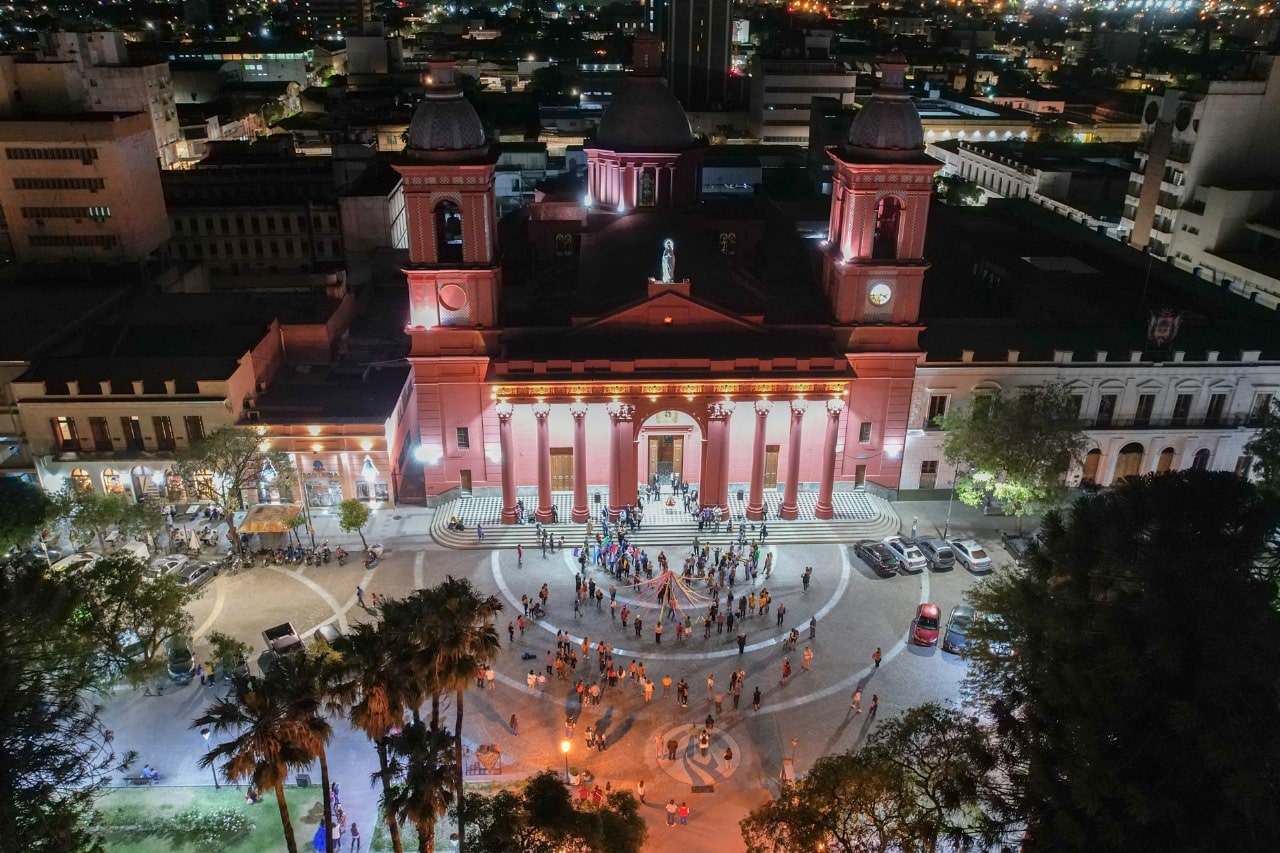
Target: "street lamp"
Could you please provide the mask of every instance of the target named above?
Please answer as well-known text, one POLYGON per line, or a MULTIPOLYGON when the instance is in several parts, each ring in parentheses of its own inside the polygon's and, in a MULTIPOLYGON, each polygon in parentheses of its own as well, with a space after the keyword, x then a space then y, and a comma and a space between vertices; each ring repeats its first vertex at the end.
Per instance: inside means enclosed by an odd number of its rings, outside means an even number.
POLYGON ((942 537, 945 541, 949 533, 949 525, 951 516, 952 504, 955 496, 956 488, 956 482, 961 474, 960 467, 957 465, 953 474, 953 481, 948 499, 947 514, 942 537))
POLYGON ((794 765, 795 756, 795 752, 798 745, 799 739, 798 737, 792 737, 791 740, 791 759, 794 765))
POLYGON ((568 756, 572 745, 570 740, 564 739, 561 743, 560 747, 564 756, 565 764, 565 773, 566 783, 568 783, 570 778, 568 756))
MULTIPOLYGON (((216 790, 220 790, 220 785, 217 776, 216 767, 211 762, 210 766, 211 772, 216 790)), ((211 730, 209 727, 205 727, 200 730, 201 735, 207 743, 211 736, 211 730)))

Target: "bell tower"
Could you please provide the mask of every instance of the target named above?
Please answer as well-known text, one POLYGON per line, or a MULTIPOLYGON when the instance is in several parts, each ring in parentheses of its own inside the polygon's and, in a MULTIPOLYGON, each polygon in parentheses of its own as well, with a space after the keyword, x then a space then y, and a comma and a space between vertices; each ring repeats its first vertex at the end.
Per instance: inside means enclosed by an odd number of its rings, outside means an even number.
POLYGON ((919 115, 905 88, 905 60, 897 56, 879 62, 882 78, 872 98, 856 115, 843 146, 827 148, 834 163, 832 200, 824 258, 822 285, 837 324, 853 326, 853 342, 872 337, 878 349, 915 349, 923 277, 928 267, 923 250, 933 175, 941 164, 924 154, 923 133, 919 115), (875 324, 875 332, 859 328, 865 324, 875 324))
POLYGON ((491 150, 478 116, 457 85, 455 63, 446 57, 430 59, 425 96, 415 109, 407 135, 403 158, 393 166, 403 177, 410 261, 406 272, 410 301, 408 327, 414 354, 483 352, 486 348, 480 330, 493 330, 497 323, 500 277, 494 173, 498 154, 491 150))

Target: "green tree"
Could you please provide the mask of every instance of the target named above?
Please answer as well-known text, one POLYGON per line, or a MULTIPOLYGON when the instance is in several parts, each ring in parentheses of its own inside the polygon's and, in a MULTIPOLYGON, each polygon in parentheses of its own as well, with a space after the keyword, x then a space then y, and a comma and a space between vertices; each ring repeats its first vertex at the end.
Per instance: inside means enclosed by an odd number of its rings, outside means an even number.
POLYGON ((309 767, 313 757, 309 744, 309 735, 303 731, 296 719, 296 711, 289 689, 287 667, 273 667, 261 679, 237 681, 233 696, 215 701, 191 725, 192 729, 209 729, 213 739, 219 741, 198 761, 202 768, 216 767, 229 782, 236 783, 247 781, 258 790, 274 790, 276 796, 286 848, 291 853, 299 853, 289 808, 284 795, 284 784, 289 770, 309 767))
POLYGON ((1070 122, 1058 115, 1036 120, 1036 141, 1062 144, 1075 142, 1074 127, 1070 122))
POLYGON ((0 571, 0 793, 0 833, 6 848, 41 853, 97 853, 103 848, 89 827, 93 802, 113 774, 125 772, 136 757, 131 753, 117 756, 112 747, 113 736, 100 719, 101 708, 89 698, 99 679, 94 646, 78 625, 86 602, 79 587, 42 569, 16 566, 0 571))
POLYGON ((17 477, 0 476, 0 554, 14 547, 26 547, 36 538, 52 515, 54 506, 48 495, 38 486, 17 477))
POLYGON ((942 843, 961 848, 999 833, 979 807, 984 793, 993 783, 994 760, 987 733, 979 724, 953 709, 927 703, 880 724, 860 751, 821 757, 806 776, 783 789, 778 798, 754 810, 739 824, 749 851, 834 849, 849 850, 937 850, 942 843))
POLYGON ((976 621, 969 650, 968 695, 996 724, 1000 778, 1008 783, 991 794, 987 806, 1003 818, 1028 824, 1036 841, 1027 849, 1098 851, 1275 849, 1280 847, 1280 815, 1274 807, 1274 792, 1280 788, 1280 656, 1242 651, 1276 648, 1280 641, 1275 576, 1258 568, 1280 519, 1277 506, 1250 484, 1229 473, 1188 471, 1128 479, 1100 495, 1081 497, 1067 512, 1048 515, 1043 543, 1031 552, 1027 567, 992 577, 971 596, 976 608, 1001 618, 976 621))
POLYGON ((389 769, 395 780, 382 804, 384 810, 395 813, 399 821, 412 823, 416 829, 419 853, 432 853, 435 849, 435 825, 456 799, 458 774, 454 765, 453 739, 446 730, 415 721, 388 737, 392 759, 389 769))
POLYGON ((235 524, 233 510, 245 508, 244 494, 255 491, 265 478, 280 483, 282 494, 290 491, 287 487, 292 481, 293 470, 287 453, 269 448, 269 443, 250 430, 231 426, 219 428, 178 452, 172 469, 182 481, 188 500, 211 502, 227 511, 226 519, 234 550, 241 550, 241 545, 235 524))
POLYGON ((166 674, 166 662, 163 652, 171 642, 189 637, 193 620, 185 608, 197 594, 193 589, 179 584, 176 576, 167 574, 155 577, 147 565, 126 552, 118 552, 96 560, 86 561, 63 573, 65 580, 80 587, 83 604, 79 614, 81 628, 94 642, 97 653, 110 671, 135 686, 166 674))
POLYGON ((215 631, 208 634, 205 638, 212 648, 210 656, 224 673, 232 673, 236 671, 247 657, 251 649, 246 643, 225 633, 215 631))
POLYGON ((280 676, 288 700, 287 717, 297 730, 299 743, 319 764, 321 778, 323 826, 326 839, 331 839, 334 820, 331 801, 328 795, 331 783, 327 755, 327 747, 332 738, 333 730, 326 714, 341 714, 342 706, 334 686, 338 672, 336 657, 326 647, 318 652, 309 649, 301 654, 290 655, 276 663, 282 670, 280 676))
POLYGON ((1253 457, 1252 469, 1257 477, 1259 486, 1273 495, 1280 496, 1280 400, 1274 399, 1257 424, 1255 436, 1245 445, 1245 452, 1253 457))
POLYGON ((534 70, 526 89, 530 94, 542 97, 547 96, 561 96, 570 95, 581 86, 581 82, 571 67, 554 64, 534 70))
POLYGON ((473 853, 554 853, 559 850, 581 853, 639 853, 645 848, 648 830, 635 797, 624 791, 613 791, 602 806, 575 805, 563 779, 553 771, 544 771, 527 780, 519 791, 503 791, 492 796, 470 793, 465 795, 461 809, 471 831, 469 843, 473 853))
POLYGON ((107 535, 119 525, 129 511, 130 501, 121 495, 105 495, 68 483, 52 497, 54 515, 66 525, 68 536, 75 545, 82 547, 92 543, 96 538, 99 549, 104 552, 108 550, 107 535))
POLYGON ((342 501, 338 507, 338 521, 340 529, 346 532, 357 532, 360 536, 363 548, 367 551, 368 545, 362 529, 368 524, 371 514, 368 505, 359 499, 351 498, 342 501))
POLYGON ((956 478, 956 495, 966 504, 976 507, 991 499, 1002 502, 1022 527, 1022 517, 1061 500, 1065 493, 1064 477, 1069 467, 1081 458, 1087 443, 1079 422, 1078 401, 1063 383, 1054 382, 976 397, 967 405, 957 407, 942 417, 940 425, 945 431, 943 448, 948 461, 966 470, 956 478))

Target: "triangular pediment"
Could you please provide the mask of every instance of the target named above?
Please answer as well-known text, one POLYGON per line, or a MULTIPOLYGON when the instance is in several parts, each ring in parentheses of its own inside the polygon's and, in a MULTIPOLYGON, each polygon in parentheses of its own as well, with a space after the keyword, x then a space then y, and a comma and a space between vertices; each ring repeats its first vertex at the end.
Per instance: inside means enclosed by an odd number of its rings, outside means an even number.
POLYGON ((633 302, 614 311, 594 318, 573 318, 574 332, 625 332, 650 331, 658 333, 669 331, 684 333, 693 332, 728 332, 761 331, 762 317, 752 317, 735 314, 671 288, 655 293, 637 302, 633 302))

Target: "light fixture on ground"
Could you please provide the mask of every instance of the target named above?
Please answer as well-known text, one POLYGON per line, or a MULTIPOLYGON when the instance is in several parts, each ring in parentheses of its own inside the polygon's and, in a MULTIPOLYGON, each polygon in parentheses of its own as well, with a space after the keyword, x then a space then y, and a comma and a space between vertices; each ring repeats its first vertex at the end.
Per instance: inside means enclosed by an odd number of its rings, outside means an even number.
POLYGON ((571 747, 571 741, 566 739, 561 742, 561 750, 564 756, 565 766, 565 773, 566 783, 569 783, 570 775, 568 757, 571 747))

